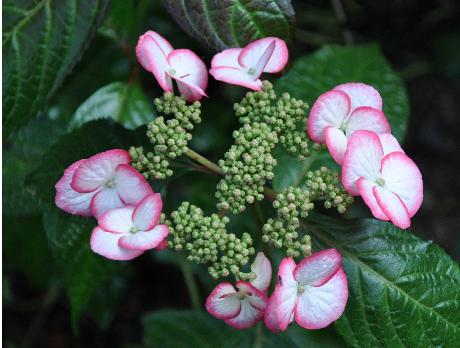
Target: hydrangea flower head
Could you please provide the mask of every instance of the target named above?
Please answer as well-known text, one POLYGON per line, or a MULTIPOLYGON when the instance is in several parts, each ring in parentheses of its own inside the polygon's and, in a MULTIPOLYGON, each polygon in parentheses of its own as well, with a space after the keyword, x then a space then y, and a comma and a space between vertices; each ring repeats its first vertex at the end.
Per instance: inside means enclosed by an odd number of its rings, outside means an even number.
POLYGON ((66 169, 63 176, 55 185, 56 191, 55 203, 61 209, 71 214, 98 217, 108 210, 129 205, 135 205, 148 195, 153 192, 150 186, 139 172, 129 165, 131 159, 127 150, 115 149, 100 153, 89 158, 77 161, 66 169))
POLYGON ((149 195, 141 201, 138 205, 134 206, 130 205, 122 208, 111 209, 98 218, 98 224, 92 232, 90 244, 92 250, 96 253, 113 260, 130 260, 144 253, 144 251, 158 247, 161 247, 169 233, 169 228, 165 225, 158 225, 162 209, 162 202, 160 194, 156 193, 149 195))
POLYGON ((361 83, 346 83, 337 86, 333 89, 319 96, 312 107, 307 123, 307 131, 310 138, 314 141, 320 143, 326 143, 331 155, 338 164, 341 164, 346 151, 348 142, 353 133, 359 130, 369 130, 379 134, 391 133, 391 129, 386 117, 382 111, 382 100, 377 90, 371 86, 361 83))
POLYGON ((289 55, 286 43, 281 39, 274 37, 267 37, 252 42, 243 48, 233 48, 227 49, 215 55, 212 59, 210 73, 215 79, 229 83, 242 86, 254 90, 258 91, 262 90, 262 82, 259 78, 263 72, 270 73, 276 73, 282 71, 287 64, 289 55))
POLYGON ((268 328, 274 332, 286 330, 290 323, 294 321, 305 329, 320 329, 327 326, 339 318, 343 314, 348 297, 348 285, 346 276, 342 268, 342 257, 335 249, 327 249, 314 254, 304 259, 297 266, 292 257, 284 258, 280 264, 278 274, 276 287, 268 302, 265 317, 265 322, 268 328))
POLYGON ((180 94, 185 97, 188 101, 195 101, 199 100, 206 95, 205 91, 208 83, 208 71, 203 61, 192 51, 188 49, 174 49, 172 45, 164 38, 159 34, 153 31, 148 31, 139 38, 136 48, 136 55, 138 60, 144 69, 152 73, 161 87, 166 92, 173 92, 172 79, 176 80, 180 94))
POLYGON ((410 219, 420 208, 423 198, 423 182, 421 174, 417 166, 409 157, 389 143, 387 138, 383 138, 370 131, 357 131, 351 138, 343 161, 342 172, 342 182, 346 190, 353 195, 361 195, 375 217, 382 220, 389 220, 398 227, 404 229, 410 227, 410 219))

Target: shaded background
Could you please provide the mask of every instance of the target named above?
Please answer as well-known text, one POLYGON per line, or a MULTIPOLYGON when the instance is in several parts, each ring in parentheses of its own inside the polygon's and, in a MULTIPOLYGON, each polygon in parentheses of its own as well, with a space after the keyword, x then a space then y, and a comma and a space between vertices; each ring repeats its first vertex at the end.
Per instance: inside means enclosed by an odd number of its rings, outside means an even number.
MULTIPOLYGON (((422 207, 413 220, 412 232, 441 246, 456 260, 460 260, 460 219, 459 212, 460 182, 458 178, 460 158, 460 3, 454 0, 436 1, 404 1, 342 0, 343 8, 334 1, 293 1, 298 28, 294 57, 310 53, 327 43, 350 44, 377 42, 384 54, 405 81, 410 101, 411 117, 404 147, 407 153, 419 166, 424 178, 425 188, 425 199, 422 207)), ((35 253, 23 255, 8 247, 18 239, 4 237, 3 297, 4 304, 3 325, 4 343, 13 347, 24 345, 36 347, 134 347, 142 341, 142 330, 140 319, 143 314, 159 308, 188 308, 190 304, 181 273, 173 264, 164 262, 164 257, 144 257, 134 260, 128 284, 121 302, 117 303, 113 322, 108 319, 107 330, 101 330, 92 317, 82 315, 79 336, 74 338, 71 328, 68 300, 52 281, 53 265, 50 252, 46 252, 46 243, 39 218, 4 219, 4 229, 24 234, 24 226, 37 226, 33 238, 23 237, 25 242, 34 245, 35 253)), ((133 55, 123 41, 117 46, 106 37, 110 31, 110 22, 102 28, 83 59, 67 79, 54 101, 61 111, 71 115, 79 105, 99 87, 125 74, 129 68, 121 57, 133 55), (98 84, 89 88, 80 88, 68 98, 66 92, 88 79, 88 71, 98 84), (109 76, 99 69, 104 62, 113 66, 109 76)), ((228 104, 244 92, 238 89, 217 88, 218 84, 211 78, 208 90, 211 96, 206 112, 216 114, 215 119, 207 118, 194 134, 194 146, 213 159, 218 159, 231 143, 231 132, 217 133, 236 127, 235 118, 226 117, 229 110, 223 110, 213 103, 214 98, 224 98, 228 104)), ((144 15, 148 24, 139 30, 139 34, 148 29, 159 31, 178 47, 189 47, 197 52, 209 63, 211 57, 205 50, 181 31, 159 2, 152 2, 144 15)), ((149 96, 159 95, 151 77, 143 77, 143 83, 149 92, 149 96)), ((178 195, 188 195, 187 188, 179 183, 174 189, 178 195)))

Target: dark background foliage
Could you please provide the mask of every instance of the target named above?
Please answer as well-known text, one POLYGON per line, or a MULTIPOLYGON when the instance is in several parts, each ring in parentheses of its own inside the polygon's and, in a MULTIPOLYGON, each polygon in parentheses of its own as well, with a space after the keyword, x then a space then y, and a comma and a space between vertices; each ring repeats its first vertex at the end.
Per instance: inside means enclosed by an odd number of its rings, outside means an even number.
MULTIPOLYGON (((54 144, 55 134, 61 134, 71 118, 75 128, 80 120, 78 116, 92 114, 81 105, 97 90, 115 81, 122 81, 110 87, 110 98, 115 99, 142 88, 148 97, 139 104, 125 106, 109 105, 120 121, 124 116, 122 106, 141 116, 153 112, 148 100, 161 94, 152 77, 142 71, 136 62, 132 48, 140 34, 149 28, 160 32, 176 46, 192 48, 209 63, 213 53, 182 31, 159 1, 130 1, 118 0, 113 2, 107 17, 83 56, 61 86, 49 86, 57 90, 40 117, 29 122, 14 123, 15 135, 4 134, 3 187, 3 252, 4 258, 3 281, 3 341, 9 347, 138 347, 143 341, 144 333, 141 318, 154 310, 167 308, 182 309, 190 307, 186 287, 181 273, 168 254, 146 255, 131 262, 130 268, 123 270, 107 284, 93 283, 95 295, 88 304, 77 293, 85 294, 84 289, 75 289, 77 313, 71 321, 70 302, 61 289, 75 279, 58 277, 59 259, 48 240, 62 231, 52 231, 51 226, 73 226, 73 219, 62 220, 51 210, 43 215, 37 214, 37 201, 31 196, 16 195, 15 187, 29 187, 30 180, 51 187, 57 178, 47 176, 47 168, 54 165, 56 156, 49 155, 36 174, 26 178, 25 173, 42 162, 42 156, 54 144), (111 312, 106 310, 105 302, 110 303, 111 312)), ((404 144, 405 150, 421 168, 425 184, 425 198, 423 206, 413 220, 412 232, 426 240, 433 240, 456 260, 460 261, 460 202, 460 184, 458 178, 460 150, 460 4, 454 0, 423 1, 411 0, 374 1, 370 0, 293 1, 297 28, 292 54, 294 58, 314 51, 326 44, 357 44, 378 43, 383 53, 405 83, 410 101, 411 115, 404 144)), ((228 106, 243 93, 242 89, 222 85, 211 78, 208 90, 210 97, 204 104, 204 122, 194 132, 193 147, 214 160, 218 159, 231 143, 231 130, 237 127, 228 106)), ((168 190, 173 205, 186 197, 211 210, 214 204, 209 198, 218 179, 200 181, 198 173, 190 173, 185 180, 180 178, 168 190), (196 178, 194 187, 185 184, 196 178)), ((107 143, 125 147, 130 144, 123 130, 112 124, 113 139, 106 133, 107 143)), ((84 257, 75 256, 75 272, 84 272, 85 267, 103 267, 98 264, 80 264, 84 257)), ((207 287, 206 278, 196 271, 202 291, 207 287)), ((83 150, 92 153, 98 146, 94 144, 82 144, 83 150)), ((165 326, 153 315, 143 321, 165 326)), ((143 122, 139 119, 129 126, 134 128, 143 122)), ((97 4, 105 11, 106 2, 101 1, 97 4)), ((59 74, 58 70, 49 69, 49 74, 59 74)), ((69 164, 73 154, 66 154, 69 164)), ((63 57, 62 64, 71 64, 63 57)))

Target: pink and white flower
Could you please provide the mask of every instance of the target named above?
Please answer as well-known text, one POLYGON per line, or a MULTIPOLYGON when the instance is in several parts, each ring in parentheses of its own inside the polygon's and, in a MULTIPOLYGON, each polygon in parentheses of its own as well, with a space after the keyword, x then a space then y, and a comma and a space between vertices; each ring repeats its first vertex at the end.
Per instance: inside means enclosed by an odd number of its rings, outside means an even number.
POLYGON ((333 89, 319 96, 312 108, 307 123, 307 131, 310 138, 316 142, 326 144, 332 156, 337 163, 341 164, 346 151, 348 142, 353 133, 359 130, 369 130, 379 134, 391 133, 391 129, 386 117, 382 111, 382 100, 377 90, 371 86, 361 83, 346 83, 337 86, 333 89))
POLYGON ((167 92, 173 92, 172 79, 176 80, 180 94, 185 97, 188 101, 195 101, 199 100, 206 95, 205 91, 208 83, 208 71, 203 61, 192 51, 188 49, 175 49, 167 40, 157 33, 153 31, 148 31, 139 38, 136 48, 136 55, 138 60, 144 69, 152 73, 163 90, 167 92))
POLYGON ((205 305, 208 312, 215 317, 224 320, 226 324, 238 329, 245 329, 253 326, 259 321, 263 319, 267 301, 266 292, 270 284, 272 272, 271 263, 262 252, 259 252, 254 262, 251 266, 251 270, 255 273, 256 277, 250 283, 245 281, 238 281, 235 288, 232 284, 225 282, 218 284, 208 297, 205 305))
POLYGON ((415 163, 401 151, 388 152, 388 144, 371 131, 357 131, 351 138, 343 161, 342 172, 342 182, 346 190, 353 195, 360 195, 371 210, 374 217, 383 220, 389 220, 398 227, 405 229, 410 226, 410 219, 420 208, 423 198, 423 182, 421 174, 415 163))
POLYGON ((55 202, 58 207, 71 214, 98 217, 108 210, 126 205, 135 205, 148 195, 153 192, 150 186, 139 172, 129 165, 131 159, 127 150, 115 149, 100 153, 89 158, 77 161, 66 169, 63 176, 55 185, 56 191, 55 202))
POLYGON ((304 259, 297 266, 292 257, 282 259, 279 268, 276 288, 268 302, 265 317, 265 322, 268 328, 275 332, 285 330, 293 320, 305 329, 320 329, 329 325, 341 316, 345 308, 348 297, 348 285, 346 276, 342 268, 342 257, 335 249, 327 249, 314 254, 304 259))
POLYGON ((267 37, 252 42, 243 48, 233 48, 227 49, 215 55, 212 59, 210 73, 216 80, 223 81, 232 84, 243 86, 253 90, 260 91, 262 88, 262 82, 259 78, 263 72, 270 73, 276 73, 282 71, 286 65, 288 61, 289 52, 286 43, 281 39, 274 37, 267 37))
POLYGON ((164 224, 158 225, 162 209, 162 202, 160 194, 156 193, 147 196, 136 206, 130 205, 120 208, 111 209, 98 218, 98 226, 95 227, 92 233, 90 243, 91 249, 96 253, 110 259, 117 260, 130 260, 142 254, 147 250, 156 248, 164 242, 169 233, 168 227, 164 224))

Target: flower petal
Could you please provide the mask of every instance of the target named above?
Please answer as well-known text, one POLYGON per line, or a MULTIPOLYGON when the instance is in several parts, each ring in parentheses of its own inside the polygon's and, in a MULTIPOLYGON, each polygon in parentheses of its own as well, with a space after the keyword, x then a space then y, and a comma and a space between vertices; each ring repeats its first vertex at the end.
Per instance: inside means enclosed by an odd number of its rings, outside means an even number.
POLYGON ((244 281, 237 281, 236 286, 240 292, 244 293, 248 296, 246 298, 253 307, 259 310, 264 311, 266 307, 267 301, 267 297, 265 293, 259 290, 249 283, 244 281))
POLYGON ((256 274, 256 278, 250 283, 259 290, 265 292, 266 292, 270 284, 272 276, 272 269, 270 261, 264 254, 263 252, 259 252, 256 257, 251 267, 251 271, 256 274))
POLYGON ((351 101, 348 95, 340 91, 332 90, 320 95, 313 105, 307 122, 307 129, 309 137, 315 142, 324 143, 325 141, 325 137, 324 132, 326 127, 331 126, 338 129, 341 127, 343 121, 347 116, 350 110, 351 101))
POLYGON ((144 250, 130 250, 122 248, 118 245, 118 241, 121 235, 108 232, 97 226, 93 230, 90 241, 90 246, 93 252, 110 259, 115 260, 130 260, 135 258, 144 253, 144 250))
POLYGON ((243 48, 238 58, 239 64, 248 69, 251 68, 255 68, 271 43, 275 40, 275 48, 270 58, 263 69, 263 72, 272 73, 280 72, 286 65, 288 61, 289 55, 288 49, 285 41, 275 37, 267 37, 252 42, 243 48))
POLYGON ((321 286, 317 287, 306 287, 304 291, 300 296, 294 312, 296 322, 301 326, 307 329, 320 329, 329 325, 341 316, 345 308, 348 297, 348 285, 346 275, 341 267, 328 282, 321 286))
POLYGON ((346 131, 348 138, 355 132, 359 130, 367 130, 372 131, 376 133, 390 133, 391 129, 387 119, 383 112, 377 109, 370 107, 366 106, 362 106, 355 109, 352 113, 348 122, 346 131))
POLYGON ((143 199, 147 196, 154 193, 152 189, 143 176, 135 169, 131 166, 126 164, 121 164, 116 168, 115 177, 115 187, 120 197, 125 204, 132 205, 136 205, 143 199))
POLYGON ((159 250, 163 250, 167 248, 168 248, 168 241, 166 237, 156 248, 156 250, 161 251, 159 250))
POLYGON ((358 178, 363 177, 372 181, 376 180, 380 171, 381 162, 383 157, 383 150, 379 138, 374 132, 366 131, 356 131, 348 142, 347 150, 342 163, 342 182, 346 190, 353 195, 359 195, 359 190, 357 184, 358 178))
POLYGON ((397 195, 402 200, 408 211, 411 217, 417 212, 420 207, 423 200, 423 181, 422 176, 417 166, 409 157, 402 153, 398 152, 393 152, 384 157, 381 170, 382 176, 385 181, 385 187, 397 195))
POLYGON ((262 91, 262 83, 260 79, 254 80, 254 77, 239 69, 230 67, 218 67, 210 69, 209 73, 217 80, 222 81, 227 83, 241 86, 257 91, 262 91))
POLYGON ((271 297, 268 299, 267 304, 264 315, 264 322, 268 329, 275 333, 280 331, 280 329, 277 318, 276 311, 276 300, 275 302, 277 288, 275 288, 274 292, 273 292, 271 297))
POLYGON ((138 205, 137 205, 133 213, 132 218, 134 225, 142 231, 146 231, 150 230, 154 227, 159 223, 160 217, 162 210, 162 202, 161 195, 158 193, 147 195, 138 205))
POLYGON ((212 59, 211 64, 211 68, 224 67, 231 67, 235 68, 240 69, 242 68, 238 61, 238 57, 242 50, 242 48, 230 48, 216 54, 212 59))
POLYGON ((206 90, 208 82, 208 71, 203 61, 192 51, 188 49, 176 49, 169 54, 167 60, 171 70, 169 72, 172 78, 176 79, 183 84, 178 84, 181 93, 185 96, 188 101, 195 101, 201 99, 202 96, 206 96, 205 90, 206 90))
POLYGON ((394 193, 380 186, 375 186, 373 190, 375 197, 379 205, 383 211, 393 224, 402 229, 410 228, 410 215, 406 207, 400 198, 394 193))
POLYGON ((134 210, 134 206, 127 206, 125 207, 112 209, 107 211, 101 215, 98 219, 98 223, 101 228, 108 232, 117 233, 128 233, 134 226, 132 219, 133 212, 134 210))
POLYGON ((286 330, 289 325, 298 297, 298 285, 293 274, 296 265, 292 257, 284 258, 281 262, 278 273, 278 281, 277 285, 278 289, 276 295, 276 314, 278 323, 281 331, 286 330))
POLYGON ((104 188, 95 195, 92 200, 90 206, 92 214, 94 217, 98 218, 107 211, 115 208, 119 208, 125 206, 125 205, 121 200, 116 189, 112 188, 104 188))
POLYGON ((294 279, 302 285, 316 286, 321 286, 330 280, 341 266, 342 264, 342 257, 336 249, 327 249, 318 252, 310 256, 303 259, 296 267, 294 271, 294 279))
POLYGON ((169 42, 156 32, 152 31, 148 31, 139 38, 136 48, 136 55, 138 60, 145 70, 153 73, 153 74, 163 90, 169 92, 173 92, 173 89, 170 77, 166 73, 168 66, 167 59, 168 55, 173 49, 169 42))
POLYGON ((235 317, 231 318, 225 319, 225 323, 237 329, 246 329, 251 327, 255 325, 259 321, 263 319, 264 312, 253 307, 250 303, 248 299, 242 299, 241 302, 241 309, 239 313, 235 317))
POLYGON ((91 216, 90 204, 92 199, 97 192, 97 191, 86 193, 81 193, 72 189, 71 182, 74 174, 77 169, 85 160, 83 159, 74 163, 65 170, 63 175, 59 181, 55 185, 56 192, 55 201, 56 206, 65 211, 71 214, 86 216, 91 216))
POLYGON ((97 190, 100 186, 105 184, 109 180, 113 178, 116 169, 119 164, 125 163, 130 163, 131 159, 127 151, 119 149, 115 149, 100 153, 89 158, 83 162, 81 164, 76 170, 71 183, 72 189, 78 192, 85 193, 97 190))
POLYGON ((156 247, 162 243, 164 239, 169 235, 169 228, 165 225, 156 225, 153 229, 146 231, 139 231, 135 233, 130 233, 120 238, 118 242, 120 247, 132 250, 148 250, 156 247))
POLYGON ((373 87, 369 85, 362 83, 345 83, 335 87, 334 90, 338 90, 346 93, 350 97, 351 101, 351 112, 357 108, 361 106, 369 106, 382 111, 382 99, 378 91, 373 87))
POLYGON ((219 319, 225 319, 232 318, 238 315, 241 309, 241 302, 233 285, 227 282, 223 282, 218 285, 213 290, 208 297, 205 304, 206 309, 210 314, 219 319))
POLYGON ((377 186, 376 183, 362 177, 358 179, 357 184, 359 191, 359 193, 368 207, 369 207, 374 217, 381 220, 388 221, 389 219, 380 207, 377 201, 373 192, 373 188, 377 186))
POLYGON ((384 155, 386 155, 392 152, 399 152, 404 153, 404 151, 395 137, 390 133, 384 133, 382 134, 378 134, 384 153, 384 155))
POLYGON ((327 147, 331 155, 335 161, 339 164, 341 164, 347 148, 348 140, 342 130, 335 128, 331 126, 327 126, 325 130, 325 138, 327 147))

